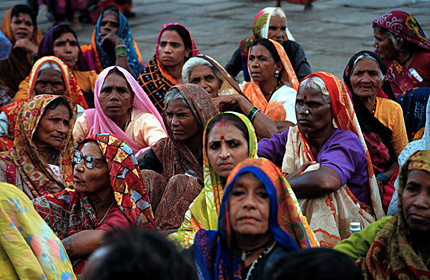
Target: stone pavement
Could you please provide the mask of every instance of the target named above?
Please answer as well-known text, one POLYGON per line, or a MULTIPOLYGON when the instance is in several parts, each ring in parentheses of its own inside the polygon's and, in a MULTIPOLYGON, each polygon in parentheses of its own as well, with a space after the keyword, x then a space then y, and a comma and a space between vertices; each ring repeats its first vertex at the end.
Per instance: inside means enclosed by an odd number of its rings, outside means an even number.
MULTIPOLYGON (((350 57, 356 52, 363 49, 373 49, 373 34, 371 23, 373 19, 391 10, 403 10, 414 15, 422 26, 427 36, 430 36, 430 0, 318 0, 311 11, 304 11, 302 6, 282 2, 282 6, 287 14, 288 22, 288 27, 298 42, 303 46, 313 71, 328 71, 341 78, 343 70, 350 57)), ((266 7, 275 5, 276 0, 211 0, 207 1, 199 0, 133 0, 133 10, 136 14, 136 18, 130 19, 131 32, 139 47, 146 64, 154 54, 157 35, 162 25, 168 22, 178 22, 189 28, 200 52, 212 56, 224 66, 238 46, 241 39, 251 35, 253 20, 258 11, 266 7)), ((81 29, 78 33, 80 44, 90 43, 93 26, 89 24, 83 24, 81 29)), ((0 0, 0 19, 4 16, 8 8, 20 2, 19 0, 0 0)), ((45 13, 45 7, 41 6, 38 21, 42 30, 46 30, 50 25, 46 20, 45 13)))

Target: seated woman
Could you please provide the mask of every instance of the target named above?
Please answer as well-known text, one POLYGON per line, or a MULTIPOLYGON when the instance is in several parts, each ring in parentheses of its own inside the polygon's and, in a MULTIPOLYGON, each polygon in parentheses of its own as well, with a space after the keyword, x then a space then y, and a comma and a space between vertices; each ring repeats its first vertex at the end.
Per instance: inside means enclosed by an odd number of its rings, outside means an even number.
POLYGON ((73 187, 72 182, 73 177, 71 159, 73 148, 73 144, 72 129, 76 119, 76 104, 67 97, 59 96, 38 95, 24 104, 17 117, 17 123, 15 131, 15 138, 12 147, 7 151, 0 153, 0 182, 6 182, 16 186, 23 191, 31 199, 44 195, 58 192, 68 187, 73 187))
POLYGON ((243 90, 244 94, 251 102, 255 106, 259 109, 275 122, 282 131, 296 123, 296 117, 294 108, 297 91, 299 83, 282 46, 273 40, 265 39, 261 39, 254 41, 250 50, 248 64, 248 68, 251 75, 251 81, 245 84, 243 90))
POLYGON ((162 139, 155 144, 144 157, 139 166, 142 170, 142 175, 145 181, 155 216, 156 225, 159 230, 170 232, 175 231, 181 224, 189 205, 201 191, 203 183, 203 175, 202 140, 204 127, 209 120, 218 113, 208 94, 199 86, 187 84, 183 84, 173 87, 166 95, 165 102, 164 121, 168 130, 168 137, 162 139))
POLYGON ((351 58, 344 72, 343 78, 348 91, 351 93, 355 111, 361 129, 371 158, 374 172, 375 173, 380 192, 383 197, 383 206, 386 211, 394 189, 393 183, 398 173, 398 167, 397 158, 408 142, 402 109, 398 103, 388 99, 377 97, 378 90, 380 91, 387 72, 385 65, 379 57, 379 56, 369 51, 360 51, 351 58))
POLYGON ((0 187, 0 237, 2 241, 0 247, 0 262, 2 270, 1 274, 3 279, 9 279, 13 280, 24 279, 45 279, 49 280, 64 279, 76 279, 73 270, 72 265, 61 242, 55 234, 36 212, 27 196, 13 185, 1 182, 0 187))
MULTIPOLYGON (((89 66, 80 49, 75 31, 67 24, 52 27, 45 35, 40 43, 38 53, 38 57, 41 58, 45 56, 55 56, 63 61, 68 66, 76 80, 78 85, 84 96, 89 108, 94 108, 93 100, 94 98, 94 86, 98 75, 95 71, 89 70, 89 66)), ((26 98, 30 79, 29 76, 20 83, 18 92, 15 94, 14 101, 26 98)))
POLYGON ((305 218, 302 214, 293 191, 277 167, 270 160, 260 159, 246 159, 234 168, 228 178, 227 183, 220 207, 217 231, 201 229, 197 232, 193 247, 195 264, 200 279, 261 279, 266 279, 265 269, 271 264, 277 260, 287 257, 290 252, 314 246, 316 241, 305 218))
POLYGON ((198 50, 190 33, 187 28, 177 23, 168 23, 163 25, 157 39, 155 54, 145 69, 137 79, 140 84, 160 113, 165 106, 164 102, 165 94, 175 85, 182 83, 181 76, 183 65, 189 58, 198 54, 198 50))
POLYGON ((341 81, 333 75, 326 73, 320 72, 309 75, 301 84, 296 99, 296 112, 299 125, 281 133, 273 135, 271 139, 262 139, 258 145, 258 155, 269 159, 282 169, 300 202, 304 214, 308 219, 310 226, 323 247, 331 247, 351 234, 349 230, 350 221, 360 222, 363 227, 384 216, 379 193, 372 167, 370 157, 349 97, 341 81))
POLYGON ((92 35, 92 45, 81 45, 81 49, 89 65, 90 69, 100 73, 106 68, 114 65, 119 66, 127 70, 136 78, 143 70, 144 66, 140 52, 130 32, 128 22, 124 15, 114 6, 110 6, 104 9, 98 20, 92 35))
POLYGON ((130 146, 121 139, 109 134, 100 134, 87 137, 83 142, 78 144, 74 153, 74 167, 73 176, 74 190, 68 189, 56 194, 44 196, 33 200, 33 204, 36 210, 61 240, 69 256, 74 264, 74 270, 77 275, 81 274, 85 265, 87 257, 101 245, 106 232, 114 228, 128 229, 136 227, 142 227, 151 229, 155 227, 151 208, 144 183, 139 172, 136 159, 130 146))
POLYGON ((37 57, 37 48, 43 36, 37 26, 36 17, 33 12, 29 7, 22 5, 16 5, 8 10, 1 24, 1 31, 13 45, 13 48, 9 56, 6 60, 0 61, 0 82, 0 86, 13 98, 18 89, 18 85, 24 78, 28 76, 33 64, 33 57, 37 57))
POLYGON ((96 82, 94 101, 95 109, 86 110, 83 115, 79 117, 74 128, 73 133, 75 140, 79 142, 84 140, 89 135, 104 133, 111 133, 125 140, 131 147, 136 155, 146 150, 160 139, 166 137, 166 131, 161 116, 152 104, 146 94, 128 71, 118 66, 115 66, 104 69, 100 74, 96 82))
POLYGON ((428 240, 428 236, 430 232, 430 222, 429 218, 430 208, 429 202, 430 178, 430 150, 416 151, 405 163, 400 171, 398 190, 400 211, 394 217, 387 217, 370 225, 360 232, 356 233, 349 238, 339 243, 335 248, 351 256, 360 266, 365 279, 423 279, 430 278, 429 262, 430 258, 430 246, 428 240))
POLYGON ((284 49, 291 63, 297 78, 301 81, 305 77, 312 72, 303 49, 301 45, 296 42, 286 26, 287 19, 282 8, 267 7, 260 11, 255 18, 253 28, 253 36, 244 39, 240 42, 240 46, 233 54, 230 60, 226 65, 226 69, 229 74, 235 77, 241 71, 243 71, 244 80, 249 82, 250 78, 247 65, 248 63, 248 56, 249 50, 254 41, 261 38, 271 39, 279 43, 284 49))
POLYGON ((254 125, 258 137, 262 138, 269 137, 278 131, 274 122, 252 104, 244 95, 236 81, 232 79, 230 75, 213 59, 208 56, 200 54, 189 59, 184 65, 182 71, 182 77, 183 83, 190 83, 199 85, 204 88, 220 111, 233 111, 247 115, 250 120, 254 125))
POLYGON ((218 223, 218 216, 219 212, 226 179, 236 165, 240 162, 247 158, 256 158, 256 145, 257 141, 254 129, 248 118, 241 114, 233 112, 225 112, 219 114, 210 120, 207 125, 203 137, 203 160, 204 188, 192 203, 186 213, 181 226, 176 233, 169 236, 183 247, 190 247, 193 243, 195 234, 200 229, 216 230, 218 223))
POLYGON ((374 20, 373 23, 373 30, 375 38, 375 46, 378 52, 383 58, 383 60, 388 69, 387 77, 392 87, 393 92, 403 109, 407 132, 409 140, 412 141, 418 131, 424 127, 425 120, 423 116, 425 116, 424 109, 430 94, 430 43, 426 38, 422 28, 413 16, 402 11, 392 11, 374 20), (397 24, 391 24, 394 20, 397 24))

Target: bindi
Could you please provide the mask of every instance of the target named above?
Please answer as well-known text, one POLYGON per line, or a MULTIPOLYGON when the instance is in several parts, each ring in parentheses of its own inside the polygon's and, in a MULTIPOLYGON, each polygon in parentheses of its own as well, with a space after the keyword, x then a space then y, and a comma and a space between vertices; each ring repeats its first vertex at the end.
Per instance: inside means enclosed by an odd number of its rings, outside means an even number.
POLYGON ((224 136, 222 134, 220 137, 220 140, 224 140, 224 136))
POLYGON ((307 96, 305 94, 304 99, 305 100, 307 100, 307 96))

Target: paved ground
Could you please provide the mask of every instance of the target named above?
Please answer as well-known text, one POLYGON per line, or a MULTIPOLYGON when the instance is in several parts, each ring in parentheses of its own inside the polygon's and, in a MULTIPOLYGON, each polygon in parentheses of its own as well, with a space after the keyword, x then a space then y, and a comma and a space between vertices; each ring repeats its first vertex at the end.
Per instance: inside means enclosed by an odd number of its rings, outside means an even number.
MULTIPOLYGON (((283 2, 282 6, 286 11, 289 29, 304 48, 313 71, 327 71, 341 77, 344 68, 350 57, 356 52, 363 49, 373 49, 373 35, 371 25, 373 19, 391 10, 403 10, 414 15, 422 26, 426 34, 430 36, 430 0, 318 0, 311 11, 303 11, 303 6, 290 4, 283 2)), ((130 20, 131 31, 142 53, 145 64, 153 56, 155 49, 155 42, 159 31, 162 25, 167 22, 178 22, 188 27, 201 53, 207 54, 218 60, 224 66, 238 46, 241 39, 251 34, 254 17, 262 8, 275 5, 275 0, 209 0, 133 0, 134 6, 133 10, 137 16, 130 20)), ((78 34, 81 44, 90 43, 93 25, 84 24, 78 34)), ((9 7, 19 3, 19 0, 0 0, 0 17, 2 18, 9 7)), ((50 24, 45 20, 45 9, 42 5, 38 19, 42 30, 48 28, 50 24)))

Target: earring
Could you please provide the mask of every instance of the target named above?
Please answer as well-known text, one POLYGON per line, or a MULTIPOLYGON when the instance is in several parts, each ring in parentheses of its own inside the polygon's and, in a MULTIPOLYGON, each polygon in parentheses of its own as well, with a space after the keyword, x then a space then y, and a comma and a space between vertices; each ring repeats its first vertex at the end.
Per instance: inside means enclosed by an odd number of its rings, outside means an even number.
POLYGON ((279 72, 280 74, 279 70, 276 70, 274 75, 277 79, 279 76, 279 72))

